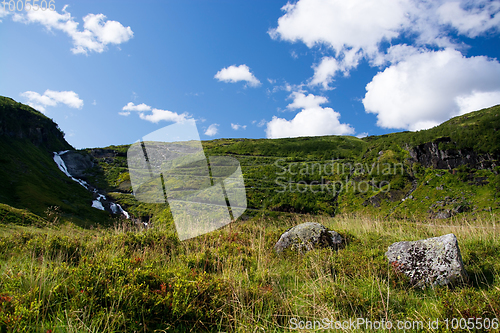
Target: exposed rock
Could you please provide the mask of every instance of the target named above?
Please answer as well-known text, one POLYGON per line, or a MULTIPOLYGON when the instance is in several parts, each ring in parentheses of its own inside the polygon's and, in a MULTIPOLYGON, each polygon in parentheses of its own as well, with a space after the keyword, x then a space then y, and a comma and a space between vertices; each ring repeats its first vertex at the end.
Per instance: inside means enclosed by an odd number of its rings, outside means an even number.
POLYGON ((464 205, 457 205, 457 206, 453 208, 453 213, 460 213, 465 212, 470 210, 470 207, 468 205, 462 204, 464 205))
POLYGON ((444 137, 436 140, 419 145, 413 148, 409 151, 412 161, 420 163, 423 167, 432 167, 436 169, 448 169, 450 170, 462 165, 467 165, 472 168, 479 169, 489 169, 496 166, 495 160, 488 154, 479 154, 471 149, 459 149, 439 150, 439 143, 451 143, 451 139, 448 137, 444 137))
POLYGON ((477 186, 483 186, 489 184, 488 177, 475 177, 472 182, 469 182, 468 185, 477 186))
POLYGON ((92 167, 94 164, 90 156, 83 152, 68 150, 57 153, 54 153, 54 160, 61 171, 74 181, 75 181, 91 192, 93 196, 92 207, 101 210, 106 211, 112 214, 122 215, 128 219, 130 216, 120 205, 109 199, 102 193, 104 192, 81 178, 85 178, 85 171, 92 167))
POLYGON ((320 224, 315 222, 306 222, 291 228, 284 233, 283 233, 274 247, 276 252, 280 253, 287 249, 295 250, 302 253, 314 249, 314 248, 329 247, 336 249, 340 247, 343 241, 342 237, 337 232, 328 230, 327 228, 320 224))
POLYGON ((381 198, 380 194, 378 194, 376 195, 371 197, 366 200, 362 203, 363 206, 367 206, 367 205, 371 204, 375 207, 380 207, 381 198))
POLYGON ((440 219, 444 219, 449 218, 453 215, 452 214, 451 210, 447 209, 446 210, 442 210, 437 212, 436 217, 436 218, 440 219))
POLYGON ((72 149, 71 145, 65 141, 64 134, 55 122, 41 113, 30 107, 17 102, 10 98, 0 96, 0 102, 2 102, 0 106, 0 137, 4 136, 18 140, 26 140, 32 143, 39 148, 45 148, 48 153, 58 150, 72 149))
POLYGON ((88 154, 76 151, 71 151, 71 150, 64 153, 60 154, 60 156, 63 160, 66 166, 67 170, 73 177, 78 178, 85 178, 85 171, 90 168, 94 166, 90 156, 88 154))
POLYGON ((446 234, 448 235, 415 241, 408 241, 398 242, 391 245, 386 253, 389 262, 397 272, 403 273, 410 278, 410 282, 419 287, 454 284, 463 281, 467 279, 467 274, 464 268, 458 242, 454 234, 446 234))

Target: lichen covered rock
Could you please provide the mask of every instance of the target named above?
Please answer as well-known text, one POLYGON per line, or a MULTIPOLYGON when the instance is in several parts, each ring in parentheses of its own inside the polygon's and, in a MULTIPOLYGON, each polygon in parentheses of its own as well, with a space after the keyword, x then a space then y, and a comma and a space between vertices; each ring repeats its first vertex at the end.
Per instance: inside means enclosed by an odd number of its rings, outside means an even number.
POLYGON ((284 233, 283 233, 274 247, 277 253, 280 253, 287 249, 294 250, 302 253, 317 248, 329 247, 337 249, 341 246, 343 239, 337 232, 328 230, 327 228, 320 224, 315 222, 306 222, 291 228, 284 233))
POLYGON ((461 255, 456 236, 453 234, 446 235, 422 240, 397 242, 391 245, 386 253, 389 262, 397 272, 403 273, 410 278, 410 282, 419 287, 442 285, 446 285, 460 282, 467 279, 467 274, 464 268, 461 255))

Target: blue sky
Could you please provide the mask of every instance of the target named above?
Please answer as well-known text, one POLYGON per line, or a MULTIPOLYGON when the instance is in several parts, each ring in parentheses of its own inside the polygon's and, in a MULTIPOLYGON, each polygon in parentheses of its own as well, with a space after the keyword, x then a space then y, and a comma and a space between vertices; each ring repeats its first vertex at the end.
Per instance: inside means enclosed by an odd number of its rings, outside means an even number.
POLYGON ((174 123, 195 119, 202 141, 217 138, 272 138, 323 135, 375 135, 404 130, 418 130, 432 127, 454 116, 500 103, 500 1, 343 0, 255 1, 204 0, 172 1, 66 1, 54 0, 54 10, 11 10, 0 3, 0 94, 31 105, 56 121, 66 134, 66 140, 76 148, 95 147, 132 143, 151 132, 174 123))

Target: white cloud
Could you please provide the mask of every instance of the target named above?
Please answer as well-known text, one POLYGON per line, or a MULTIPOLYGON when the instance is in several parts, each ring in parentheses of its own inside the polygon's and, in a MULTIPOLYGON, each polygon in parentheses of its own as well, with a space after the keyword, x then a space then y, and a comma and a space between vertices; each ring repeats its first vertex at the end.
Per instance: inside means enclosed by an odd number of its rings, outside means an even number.
POLYGON ((233 65, 222 69, 216 73, 214 77, 220 81, 233 83, 241 81, 246 81, 250 86, 255 87, 259 86, 261 83, 250 71, 249 67, 245 64, 238 66, 233 65))
POLYGON ((159 121, 178 122, 182 122, 191 117, 186 113, 180 114, 171 111, 158 109, 154 108, 153 110, 152 108, 152 114, 147 115, 143 113, 140 113, 139 115, 141 119, 149 121, 153 123, 158 123, 159 121))
POLYGON ((291 110, 302 109, 307 109, 316 108, 320 107, 320 105, 328 102, 328 98, 321 96, 316 96, 312 94, 308 94, 307 96, 302 92, 293 92, 290 96, 290 98, 293 98, 293 102, 286 107, 291 110))
POLYGON ((213 136, 217 134, 218 132, 218 128, 219 124, 213 123, 215 124, 211 124, 207 129, 204 134, 208 136, 213 136))
POLYGON ((367 132, 363 132, 357 135, 355 136, 360 139, 368 136, 368 133, 367 132))
POLYGON ((495 29, 498 30, 500 26, 500 1, 486 1, 471 1, 466 3, 457 1, 444 2, 437 10, 440 23, 448 24, 455 28, 459 33, 467 36, 473 38, 491 29, 495 29))
POLYGON ((354 0, 299 0, 294 3, 289 3, 282 8, 284 15, 278 19, 277 27, 269 31, 270 37, 291 42, 303 42, 310 48, 325 45, 335 52, 335 58, 327 58, 315 67, 315 74, 309 83, 313 85, 322 85, 325 90, 337 71, 341 71, 347 74, 349 70, 357 66, 361 58, 365 57, 375 65, 380 65, 386 53, 380 47, 382 42, 391 42, 397 37, 414 37, 420 46, 429 45, 443 47, 458 47, 450 34, 449 27, 455 28, 458 33, 471 38, 491 30, 500 31, 500 0, 437 0, 433 1, 417 0, 382 0, 376 1, 354 0), (337 62, 331 60, 336 58, 337 62))
POLYGON ((456 104, 458 105, 460 114, 464 114, 473 111, 478 110, 500 104, 500 86, 498 91, 484 92, 472 91, 469 95, 465 95, 457 96, 455 99, 456 104))
POLYGON ((339 122, 340 114, 336 112, 331 108, 324 108, 319 105, 327 102, 327 98, 320 96, 315 96, 311 94, 307 95, 301 92, 295 92, 290 95, 294 100, 287 108, 292 109, 302 109, 292 120, 288 120, 274 116, 271 121, 267 123, 266 134, 268 138, 278 138, 289 137, 310 136, 337 135, 350 134, 354 133, 354 129, 348 124, 342 124, 339 122))
POLYGON ((102 14, 89 14, 83 17, 83 30, 78 30, 78 24, 70 13, 66 11, 67 6, 65 6, 62 14, 56 11, 46 10, 31 10, 25 13, 16 13, 13 17, 14 21, 25 23, 39 23, 49 30, 58 30, 62 31, 72 38, 74 47, 70 50, 75 54, 86 54, 90 52, 102 53, 109 44, 120 44, 126 42, 133 37, 133 32, 130 27, 124 27, 121 23, 116 21, 106 20, 106 16, 102 14))
POLYGON ((246 129, 247 126, 246 125, 242 125, 236 124, 231 123, 231 128, 234 130, 239 130, 240 128, 242 129, 246 129))
POLYGON ((378 73, 366 87, 367 91, 363 103, 366 111, 377 115, 377 125, 386 128, 393 128, 415 130, 430 128, 454 116, 492 105, 500 103, 500 65, 498 61, 481 56, 466 58, 458 51, 451 49, 447 49, 440 51, 422 51, 414 53, 402 61, 387 68, 382 72, 378 73))
POLYGON ((330 90, 329 84, 332 82, 336 72, 340 70, 340 66, 338 62, 335 58, 331 57, 324 57, 318 65, 313 66, 314 70, 314 77, 310 80, 309 84, 310 86, 321 85, 324 90, 330 90))
POLYGON ((150 106, 143 103, 136 105, 132 102, 130 102, 122 108, 122 112, 117 113, 123 116, 128 116, 132 112, 138 112, 141 119, 154 123, 158 123, 159 121, 178 122, 182 122, 186 120, 192 118, 187 113, 179 114, 175 112, 153 108, 150 106), (151 111, 151 114, 147 114, 145 113, 151 111))
POLYGON ((409 19, 406 14, 409 9, 409 0, 380 0, 376 1, 354 0, 300 0, 293 4, 289 3, 281 9, 286 13, 279 18, 277 27, 269 31, 270 36, 275 39, 280 39, 292 42, 301 41, 311 48, 320 44, 325 44, 335 50, 338 55, 350 50, 356 53, 362 49, 367 54, 373 54, 378 52, 378 44, 383 40, 390 40, 400 35, 400 31, 409 25, 409 19))
POLYGON ((137 111, 141 112, 150 111, 152 108, 149 106, 143 103, 136 105, 132 102, 129 102, 127 105, 122 108, 122 110, 127 111, 137 111))
POLYGON ((58 91, 46 90, 42 96, 38 92, 28 91, 21 93, 21 96, 27 98, 27 104, 40 111, 45 112, 47 106, 56 106, 59 104, 64 104, 71 108, 81 109, 84 105, 83 101, 79 98, 78 94, 72 91, 58 91))

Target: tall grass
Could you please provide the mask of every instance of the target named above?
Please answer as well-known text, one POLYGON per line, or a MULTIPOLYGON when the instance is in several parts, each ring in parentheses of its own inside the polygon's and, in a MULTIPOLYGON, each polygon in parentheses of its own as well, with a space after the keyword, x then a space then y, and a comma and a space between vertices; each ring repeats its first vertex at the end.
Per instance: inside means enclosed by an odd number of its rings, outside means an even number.
MULTIPOLYGON (((360 318, 372 320, 423 322, 424 326, 410 331, 446 331, 442 324, 439 330, 427 328, 428 320, 460 318, 498 318, 500 314, 500 242, 496 216, 473 221, 464 219, 423 221, 385 220, 354 216, 323 217, 299 216, 276 218, 261 216, 242 222, 238 222, 218 231, 182 242, 178 241, 172 224, 141 230, 122 222, 109 229, 86 230, 70 225, 40 228, 3 226, 0 231, 0 332, 233 332, 289 332, 297 321, 324 323, 360 318), (454 288, 442 287, 419 289, 413 288, 405 277, 393 272, 384 255, 389 245, 396 241, 413 240, 451 233, 457 236, 470 282, 454 288), (283 231, 305 221, 315 221, 341 233, 347 242, 342 250, 319 249, 300 255, 275 255, 273 246, 283 231)), ((363 326, 359 331, 371 331, 363 326)))

